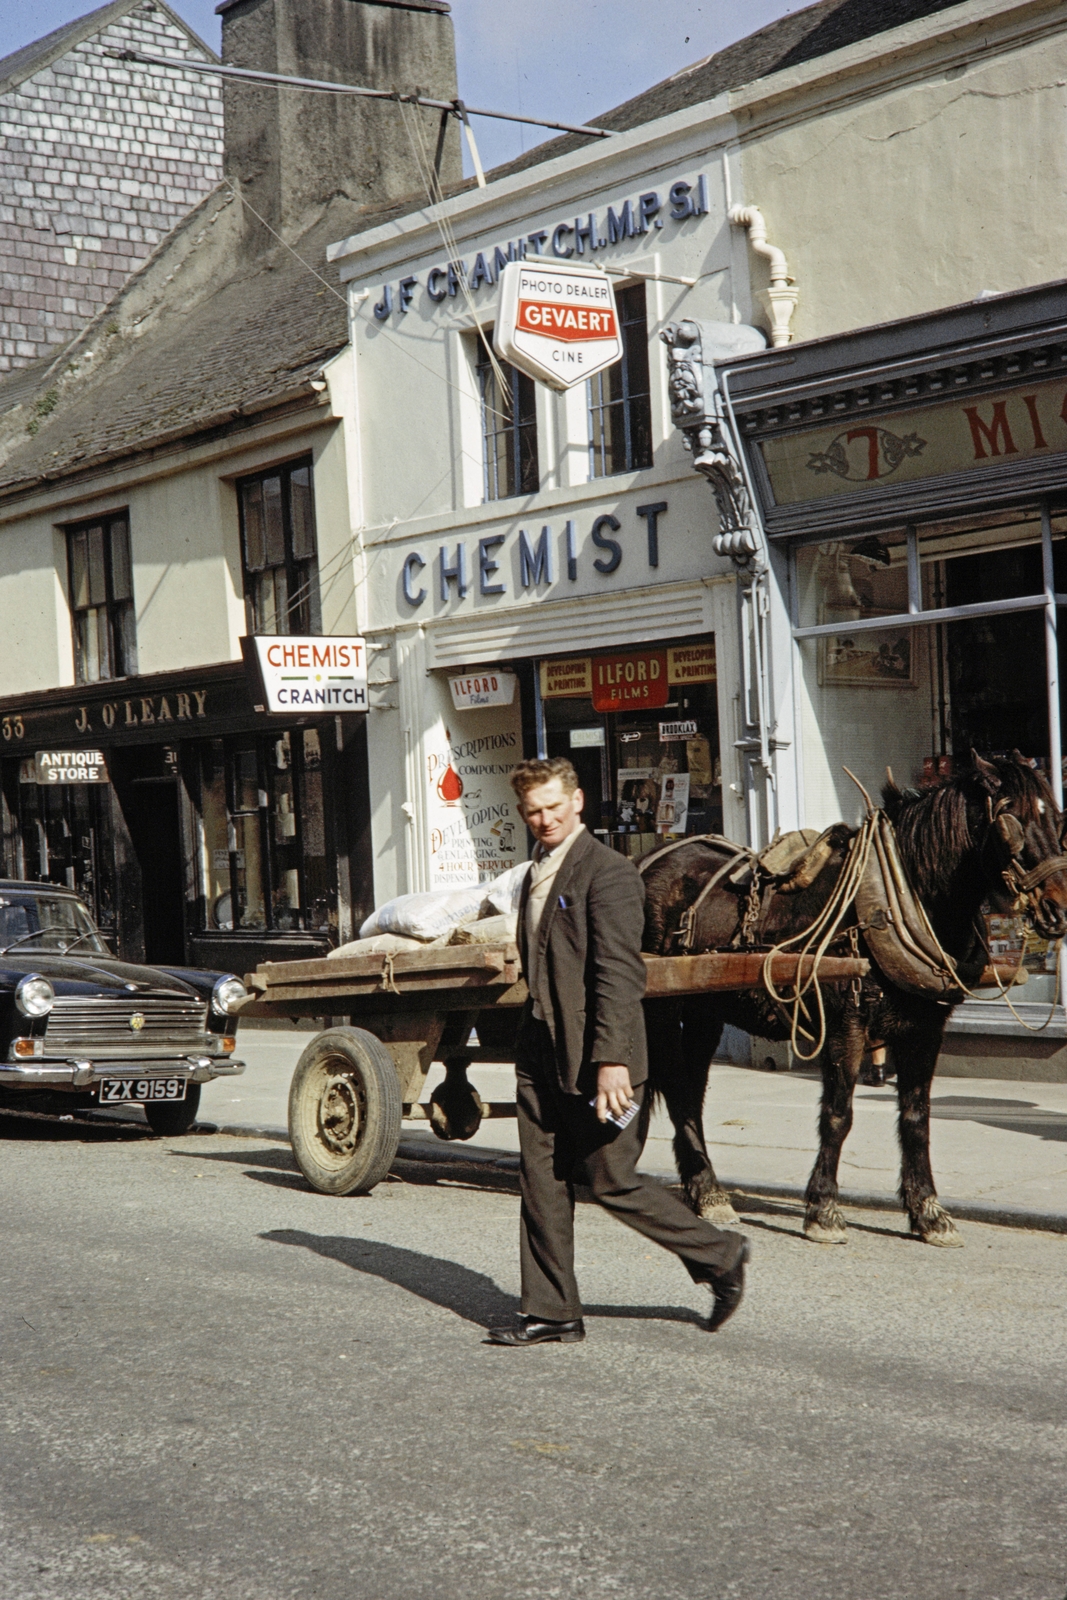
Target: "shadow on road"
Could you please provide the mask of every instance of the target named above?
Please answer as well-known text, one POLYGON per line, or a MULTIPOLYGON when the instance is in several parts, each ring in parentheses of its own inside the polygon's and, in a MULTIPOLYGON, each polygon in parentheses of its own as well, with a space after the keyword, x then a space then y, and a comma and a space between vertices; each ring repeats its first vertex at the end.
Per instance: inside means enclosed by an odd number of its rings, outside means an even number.
MULTIPOLYGON (((305 1248, 356 1270, 383 1279, 482 1328, 510 1323, 519 1311, 518 1299, 500 1289, 491 1278, 457 1263, 377 1241, 338 1236, 318 1236, 299 1230, 272 1230, 258 1236, 266 1241, 305 1248)), ((698 1312, 688 1307, 593 1305, 585 1308, 585 1316, 682 1322, 701 1325, 704 1320, 698 1312)))

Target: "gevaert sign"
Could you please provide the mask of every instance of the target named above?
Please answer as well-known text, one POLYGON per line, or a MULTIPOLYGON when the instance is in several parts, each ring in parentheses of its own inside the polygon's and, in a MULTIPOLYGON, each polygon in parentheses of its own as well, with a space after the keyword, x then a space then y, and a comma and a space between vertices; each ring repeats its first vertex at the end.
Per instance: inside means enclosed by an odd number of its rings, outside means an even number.
POLYGON ((500 273, 500 305, 494 332, 494 347, 501 356, 533 378, 558 391, 565 391, 621 359, 622 345, 612 283, 601 269, 537 262, 509 262, 500 273))
POLYGON ((104 755, 100 750, 82 749, 81 750, 35 751, 34 761, 36 782, 40 785, 82 783, 108 783, 109 779, 104 755))
POLYGON ((254 636, 254 643, 265 699, 265 710, 272 712, 308 711, 333 712, 367 712, 366 641, 361 637, 333 636, 254 636))

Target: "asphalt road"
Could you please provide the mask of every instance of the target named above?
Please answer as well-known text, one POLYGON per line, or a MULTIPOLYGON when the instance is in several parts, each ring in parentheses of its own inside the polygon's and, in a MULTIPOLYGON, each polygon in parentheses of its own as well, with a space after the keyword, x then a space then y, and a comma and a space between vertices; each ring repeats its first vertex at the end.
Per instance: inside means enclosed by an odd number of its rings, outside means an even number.
POLYGON ((579 1208, 579 1250, 590 1337, 583 1346, 514 1351, 482 1345, 482 1328, 516 1308, 516 1196, 447 1182, 388 1181, 370 1197, 333 1200, 306 1191, 284 1145, 218 1135, 166 1140, 0 1117, 2 1440, 0 1447, 0 1594, 12 1600, 710 1600, 1065 1600, 1064 1238, 964 1223, 965 1251, 939 1251, 911 1242, 887 1213, 858 1213, 846 1248, 818 1248, 801 1241, 796 1207, 762 1202, 744 1218, 755 1251, 748 1299, 733 1323, 714 1338, 700 1329, 707 1302, 676 1265, 591 1205, 579 1208))

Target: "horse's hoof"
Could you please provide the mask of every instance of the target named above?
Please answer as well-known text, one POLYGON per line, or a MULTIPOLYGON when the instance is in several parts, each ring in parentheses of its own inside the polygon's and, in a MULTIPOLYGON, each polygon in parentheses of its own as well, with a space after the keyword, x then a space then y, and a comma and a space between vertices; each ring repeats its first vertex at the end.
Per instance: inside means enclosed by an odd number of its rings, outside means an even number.
POLYGON ((702 1202, 699 1214, 714 1227, 721 1228, 729 1228, 740 1224, 741 1219, 733 1207, 729 1197, 725 1196, 721 1198, 709 1196, 702 1202))
POLYGON ((911 1219, 911 1231, 924 1243, 943 1248, 963 1248, 964 1242, 951 1217, 935 1199, 924 1202, 918 1214, 911 1219))
POLYGON ((926 1245, 936 1245, 943 1250, 961 1250, 963 1246, 963 1237, 946 1211, 934 1201, 933 1205, 925 1204, 918 1215, 912 1217, 912 1233, 926 1245))
POLYGON ((478 1130, 486 1108, 474 1088, 468 1085, 460 1091, 450 1090, 446 1082, 440 1085, 431 1098, 429 1117, 431 1129, 438 1138, 445 1141, 469 1140, 478 1130))
POLYGON ((844 1218, 836 1205, 811 1213, 805 1218, 804 1235, 810 1242, 829 1245, 841 1245, 846 1243, 848 1236, 844 1218))

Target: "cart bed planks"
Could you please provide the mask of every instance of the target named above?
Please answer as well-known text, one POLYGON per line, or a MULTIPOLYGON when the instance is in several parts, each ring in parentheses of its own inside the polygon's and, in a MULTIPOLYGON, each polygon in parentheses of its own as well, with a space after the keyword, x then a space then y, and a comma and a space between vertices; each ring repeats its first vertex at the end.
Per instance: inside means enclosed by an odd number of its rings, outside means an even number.
MULTIPOLYGON (((521 1005, 527 996, 515 945, 498 946, 460 946, 343 958, 264 964, 245 980, 255 999, 246 1009, 250 1016, 270 1015, 273 1009, 303 1008, 307 1014, 336 1012, 370 999, 377 1011, 387 995, 396 1003, 409 996, 422 1008, 419 997, 445 1009, 521 1005)), ((763 981, 765 952, 711 952, 702 954, 671 957, 645 956, 648 999, 760 987, 763 981)), ((847 981, 867 974, 870 964, 863 958, 825 957, 818 968, 823 982, 847 981)), ((788 985, 810 976, 813 958, 784 954, 772 958, 771 975, 776 985, 788 985)))

